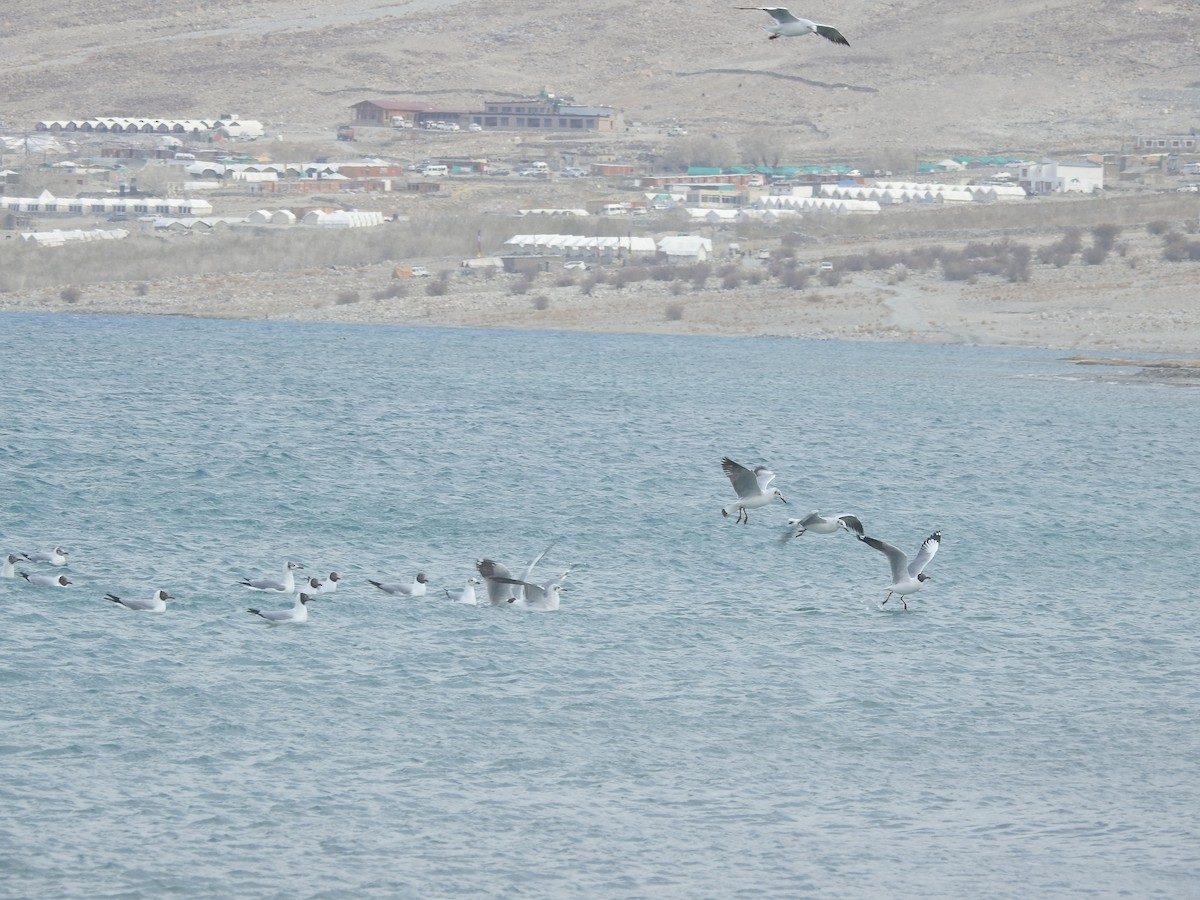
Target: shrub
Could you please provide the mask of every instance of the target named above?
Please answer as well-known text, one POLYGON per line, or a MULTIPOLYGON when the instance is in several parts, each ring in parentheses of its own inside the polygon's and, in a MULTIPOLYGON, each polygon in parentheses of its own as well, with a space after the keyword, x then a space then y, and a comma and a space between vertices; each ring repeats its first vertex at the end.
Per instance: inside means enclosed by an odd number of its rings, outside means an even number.
POLYGON ((1099 245, 1094 245, 1082 253, 1082 261, 1087 265, 1097 265, 1101 264, 1106 260, 1108 253, 1108 249, 1099 245))
POLYGON ((528 280, 520 279, 511 284, 509 290, 512 295, 526 295, 530 289, 531 284, 528 280))
POLYGON ((444 273, 426 285, 425 290, 426 294, 430 296, 443 296, 448 293, 449 287, 448 276, 444 273))
POLYGON ((378 291, 373 294, 374 299, 381 300, 403 297, 407 295, 407 285, 401 282, 395 282, 388 286, 378 291))
POLYGON ((346 305, 356 303, 360 301, 360 296, 357 291, 349 290, 343 290, 336 295, 336 303, 339 305, 346 305))
POLYGON ((678 303, 669 303, 665 309, 665 316, 668 321, 677 321, 683 318, 683 305, 678 303))
POLYGON ((558 275, 555 281, 556 286, 561 287, 568 287, 576 284, 576 279, 571 275, 564 272, 558 275))
POLYGON ((1169 223, 1163 220, 1156 220, 1148 223, 1146 227, 1149 234, 1156 236, 1166 233, 1170 228, 1169 223))
POLYGON ((549 306, 550 302, 549 297, 543 294, 540 294, 532 298, 532 304, 534 309, 539 311, 546 310, 549 306))
POLYGON ((1120 232, 1120 227, 1112 224, 1103 224, 1093 227, 1092 232, 1094 246, 1103 250, 1105 254, 1113 248, 1116 238, 1120 232))
POLYGON ((144 282, 139 282, 135 287, 135 292, 137 296, 144 297, 149 294, 150 288, 148 284, 144 282))
POLYGON ((810 275, 808 271, 797 268, 784 269, 780 274, 779 279, 784 286, 797 290, 804 290, 808 285, 810 275))
POLYGON ((79 288, 72 286, 61 289, 59 296, 61 300, 66 303, 71 304, 77 303, 81 298, 82 294, 79 288))

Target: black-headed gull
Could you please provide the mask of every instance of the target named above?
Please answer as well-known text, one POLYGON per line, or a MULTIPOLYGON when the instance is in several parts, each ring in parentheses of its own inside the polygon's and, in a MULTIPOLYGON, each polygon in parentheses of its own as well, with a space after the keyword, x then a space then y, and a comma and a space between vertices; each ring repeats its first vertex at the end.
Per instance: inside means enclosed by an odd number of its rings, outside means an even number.
POLYGON ((30 562, 39 563, 46 563, 56 566, 64 566, 68 564, 69 552, 60 546, 51 551, 34 551, 23 554, 24 559, 30 562))
POLYGON ((861 539, 864 535, 863 523, 854 515, 824 516, 815 510, 804 518, 787 520, 788 532, 781 538, 781 542, 800 537, 806 533, 821 534, 833 534, 842 529, 853 533, 861 539))
POLYGON ((23 557, 10 553, 5 555, 2 564, 0 564, 0 577, 11 578, 16 577, 15 563, 23 560, 23 557))
POLYGON ((737 9, 762 11, 768 13, 776 22, 771 26, 764 26, 769 33, 769 40, 774 40, 780 37, 802 36, 810 34, 817 34, 837 44, 849 47, 849 43, 836 27, 817 23, 794 15, 787 9, 780 7, 737 7, 737 9))
POLYGON ((419 572, 411 584, 395 583, 384 583, 368 579, 369 583, 390 595, 412 598, 422 597, 426 594, 428 578, 425 573, 419 572))
POLYGON ((268 592, 292 594, 296 592, 296 588, 294 576, 294 571, 304 567, 300 564, 290 561, 284 566, 284 576, 282 580, 276 579, 267 579, 251 580, 243 578, 238 584, 257 590, 268 592))
POLYGON ((330 573, 324 580, 320 582, 320 587, 317 594, 328 594, 335 593, 341 577, 336 571, 330 573))
POLYGON ((786 500, 778 489, 769 487, 775 476, 774 472, 763 466, 759 466, 752 471, 725 456, 720 464, 730 480, 739 499, 721 509, 722 515, 726 517, 735 510, 738 514, 737 522, 748 523, 748 510, 766 505, 773 499, 777 498, 786 504, 786 500))
POLYGON ((297 597, 293 607, 283 610, 264 611, 254 608, 249 608, 245 611, 260 617, 273 624, 296 624, 306 622, 308 618, 307 605, 313 598, 309 594, 301 592, 297 597))
POLYGON ((31 574, 21 570, 18 574, 31 584, 41 586, 47 586, 64 587, 73 584, 65 575, 58 575, 38 573, 31 574))
POLYGON ((470 577, 466 581, 463 589, 456 590, 444 589, 447 598, 455 602, 470 605, 476 605, 477 601, 475 587, 480 582, 474 577, 470 577))
POLYGON ((910 563, 905 553, 889 543, 868 536, 860 537, 861 541, 886 555, 890 565, 892 577, 892 583, 883 604, 887 603, 893 593, 901 596, 905 610, 908 604, 902 598, 921 589, 925 581, 932 577, 922 571, 936 553, 940 545, 941 535, 940 530, 930 535, 922 544, 915 558, 910 563))
POLYGON ((176 599, 166 591, 161 589, 155 591, 151 598, 125 598, 109 593, 105 595, 105 599, 131 610, 155 613, 165 612, 167 601, 176 599))

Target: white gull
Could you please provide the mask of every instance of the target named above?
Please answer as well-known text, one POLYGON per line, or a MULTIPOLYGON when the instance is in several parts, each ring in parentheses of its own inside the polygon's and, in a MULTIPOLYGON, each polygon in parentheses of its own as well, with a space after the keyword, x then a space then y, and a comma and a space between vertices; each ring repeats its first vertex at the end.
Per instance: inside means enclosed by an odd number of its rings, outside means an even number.
POLYGON ((109 593, 105 595, 105 599, 131 610, 158 613, 165 612, 167 601, 176 599, 166 591, 159 589, 149 598, 125 598, 109 593))
POLYGON ((64 587, 73 584, 65 575, 58 575, 39 573, 30 574, 21 570, 18 574, 31 584, 41 586, 47 586, 64 587))
POLYGON ((24 558, 15 554, 10 553, 5 555, 3 562, 0 566, 0 577, 11 578, 16 577, 15 563, 20 561, 24 558))
POLYGON ((786 542, 791 539, 800 537, 806 533, 819 534, 833 534, 842 529, 853 533, 861 539, 864 535, 863 523, 854 515, 823 516, 818 511, 814 511, 804 518, 787 520, 788 531, 781 539, 781 543, 786 542))
POLYGON ((294 571, 304 567, 297 563, 289 561, 285 564, 283 580, 268 579, 251 580, 244 578, 238 584, 257 590, 269 592, 291 594, 296 592, 296 588, 294 576, 294 571))
POLYGON ((307 605, 313 598, 306 593, 300 593, 297 597, 295 603, 291 608, 282 610, 264 611, 254 608, 248 608, 247 612, 256 615, 273 624, 279 625, 284 624, 297 624, 306 622, 308 618, 307 605))
POLYGON ((48 563, 55 566, 64 566, 68 563, 69 552, 60 546, 51 551, 34 551, 23 554, 25 560, 36 563, 48 563))
POLYGON ((773 499, 777 498, 786 504, 786 500, 778 489, 769 487, 775 476, 774 472, 763 466, 757 467, 752 471, 725 456, 720 463, 738 496, 738 500, 722 508, 721 513, 725 517, 735 511, 739 514, 736 521, 748 524, 748 510, 766 505, 773 499))
POLYGON ((477 578, 471 577, 466 580, 464 588, 457 590, 444 589, 447 598, 455 602, 470 605, 476 605, 477 601, 475 587, 479 582, 477 578))
POLYGON ((767 13, 775 20, 775 24, 764 28, 770 33, 769 40, 774 40, 781 37, 804 36, 810 34, 817 34, 837 44, 849 47, 849 43, 837 28, 795 16, 788 9, 780 7, 737 7, 737 9, 762 11, 767 13))
POLYGON ((395 583, 385 583, 368 579, 369 583, 390 595, 412 598, 422 597, 426 594, 428 578, 425 573, 419 572, 411 584, 395 583))
POLYGON ((901 596, 905 610, 908 607, 904 597, 921 589, 925 581, 932 577, 922 571, 936 553, 940 545, 941 535, 940 530, 930 535, 922 544, 915 558, 910 563, 905 553, 887 542, 866 536, 859 538, 862 542, 886 554, 891 568, 892 580, 888 594, 882 604, 887 603, 893 593, 901 596))

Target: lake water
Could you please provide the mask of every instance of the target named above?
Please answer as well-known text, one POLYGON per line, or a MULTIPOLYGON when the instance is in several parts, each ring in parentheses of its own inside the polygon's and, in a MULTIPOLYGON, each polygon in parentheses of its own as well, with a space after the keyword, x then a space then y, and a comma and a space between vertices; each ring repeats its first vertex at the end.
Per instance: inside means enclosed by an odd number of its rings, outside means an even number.
POLYGON ((476 897, 571 898, 1199 896, 1200 892, 1200 641, 1194 593, 1200 529, 1200 394, 1193 389, 1098 381, 1048 351, 761 340, 326 326, 139 318, 4 315, 0 320, 0 472, 4 495, 0 550, 69 549, 72 587, 60 590, 0 579, 0 894, 13 897, 476 897), (559 612, 533 613, 445 603, 486 555, 518 568, 553 541, 539 573, 574 567, 559 612), (944 537, 923 592, 881 608, 889 578, 885 557, 843 533, 778 543, 786 518, 813 510, 860 515, 870 533, 912 552, 936 528, 944 537), (244 610, 289 605, 234 582, 278 573, 289 558, 310 574, 342 573, 339 592, 313 602, 307 625, 273 628, 244 610), (718 512, 733 497, 721 456, 772 467, 787 502, 752 511, 745 527, 718 512), (162 616, 133 613, 103 600, 104 592, 145 596, 161 586, 178 598, 162 616), (430 596, 407 602, 380 594, 366 580, 406 580, 428 572, 430 596))

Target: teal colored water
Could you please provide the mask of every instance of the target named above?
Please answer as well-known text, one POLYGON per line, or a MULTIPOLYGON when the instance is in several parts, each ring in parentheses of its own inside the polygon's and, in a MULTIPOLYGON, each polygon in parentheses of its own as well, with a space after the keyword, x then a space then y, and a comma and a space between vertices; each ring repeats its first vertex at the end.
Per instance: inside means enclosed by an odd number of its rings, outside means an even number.
POLYGON ((1200 513, 1198 393, 1189 389, 1085 380, 1054 352, 1001 349, 9 315, 0 319, 0 550, 69 549, 72 587, 58 590, 0 579, 0 894, 13 897, 921 897, 1194 896, 1200 879, 1200 653, 1194 592, 1200 513), (517 568, 553 541, 544 575, 575 565, 559 612, 537 614, 439 601, 489 555, 517 568), (936 528, 944 541, 908 611, 882 602, 890 575, 883 556, 842 533, 779 544, 786 518, 813 510, 860 515, 869 533, 912 551, 936 528), (313 602, 307 625, 273 628, 244 611, 288 603, 235 585, 242 576, 276 575, 290 558, 311 574, 342 573, 339 592, 313 602), (721 456, 773 467, 787 502, 752 511, 747 527, 719 515, 732 496, 721 456), (178 598, 162 616, 131 613, 103 600, 104 592, 145 596, 161 586, 178 598), (408 580, 425 570, 433 588, 422 601, 388 599, 366 580, 408 580))

